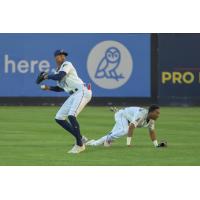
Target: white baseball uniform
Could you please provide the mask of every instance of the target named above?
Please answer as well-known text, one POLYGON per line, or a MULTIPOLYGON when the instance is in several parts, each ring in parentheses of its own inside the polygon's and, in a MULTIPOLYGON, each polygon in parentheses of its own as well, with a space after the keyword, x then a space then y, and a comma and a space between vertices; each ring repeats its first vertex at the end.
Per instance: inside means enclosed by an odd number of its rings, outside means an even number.
POLYGON ((111 132, 105 136, 93 142, 93 145, 100 145, 104 143, 106 141, 111 141, 128 134, 128 130, 129 126, 130 123, 134 124, 135 128, 138 127, 138 128, 147 127, 149 130, 150 131, 155 129, 155 121, 150 119, 151 120, 147 121, 148 110, 144 108, 138 107, 128 107, 124 109, 120 109, 118 112, 115 113, 115 122, 116 122, 111 132))
POLYGON ((86 105, 91 99, 92 95, 92 93, 91 89, 88 89, 86 85, 83 82, 78 76, 76 70, 72 64, 71 62, 65 61, 61 66, 59 70, 55 72, 58 73, 62 71, 66 72, 66 76, 61 80, 57 82, 57 85, 68 93, 73 92, 65 102, 59 110, 56 115, 56 119, 63 120, 64 120, 70 115, 77 117, 78 115, 86 105))

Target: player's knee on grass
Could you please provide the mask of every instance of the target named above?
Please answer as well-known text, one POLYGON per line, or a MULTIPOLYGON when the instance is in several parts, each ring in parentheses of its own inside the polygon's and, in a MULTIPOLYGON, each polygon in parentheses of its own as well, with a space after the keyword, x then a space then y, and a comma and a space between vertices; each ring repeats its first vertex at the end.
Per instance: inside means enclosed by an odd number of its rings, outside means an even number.
POLYGON ((117 139, 125 135, 127 135, 128 131, 128 128, 121 128, 119 129, 115 132, 114 132, 107 136, 107 140, 111 140, 112 141, 117 139))

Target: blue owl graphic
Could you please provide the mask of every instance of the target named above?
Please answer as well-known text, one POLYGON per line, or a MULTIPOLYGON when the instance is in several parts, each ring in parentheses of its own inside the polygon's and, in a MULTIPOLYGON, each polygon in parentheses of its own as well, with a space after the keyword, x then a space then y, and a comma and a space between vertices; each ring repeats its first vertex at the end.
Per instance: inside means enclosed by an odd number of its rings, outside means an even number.
POLYGON ((96 78, 100 78, 115 79, 117 81, 119 81, 119 79, 123 79, 124 77, 121 73, 119 76, 116 71, 120 63, 121 58, 121 54, 119 50, 115 47, 111 47, 106 50, 104 57, 103 57, 98 65, 95 76, 96 78))

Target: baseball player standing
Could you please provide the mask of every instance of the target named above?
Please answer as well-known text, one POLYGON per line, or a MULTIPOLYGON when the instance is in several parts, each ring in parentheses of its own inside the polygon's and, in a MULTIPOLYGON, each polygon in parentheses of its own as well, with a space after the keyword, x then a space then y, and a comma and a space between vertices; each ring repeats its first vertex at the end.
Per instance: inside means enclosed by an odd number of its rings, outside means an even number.
POLYGON ((57 113, 55 117, 56 122, 63 128, 72 134, 76 138, 76 143, 73 147, 68 153, 79 153, 85 150, 85 146, 83 142, 83 137, 80 132, 80 128, 77 119, 78 115, 91 99, 92 93, 90 85, 86 86, 84 82, 78 77, 77 72, 72 63, 66 60, 68 53, 63 50, 57 50, 54 54, 57 66, 55 74, 48 74, 44 72, 40 74, 37 80, 38 84, 44 80, 49 79, 57 81, 57 86, 53 86, 41 85, 41 89, 53 91, 58 92, 64 91, 70 94, 69 98, 67 99, 57 113))
POLYGON ((164 142, 158 143, 157 138, 156 140, 155 124, 155 120, 159 117, 160 113, 160 107, 156 105, 152 105, 147 109, 139 107, 129 107, 122 109, 119 110, 115 110, 115 122, 116 122, 111 132, 101 138, 97 140, 91 140, 85 144, 88 145, 93 146, 97 146, 103 144, 105 145, 103 146, 111 146, 112 141, 113 141, 125 135, 127 135, 127 146, 130 146, 134 130, 134 129, 138 127, 138 128, 147 127, 149 131, 150 138, 152 141, 154 146, 157 147, 165 147, 167 146, 166 142, 164 142))

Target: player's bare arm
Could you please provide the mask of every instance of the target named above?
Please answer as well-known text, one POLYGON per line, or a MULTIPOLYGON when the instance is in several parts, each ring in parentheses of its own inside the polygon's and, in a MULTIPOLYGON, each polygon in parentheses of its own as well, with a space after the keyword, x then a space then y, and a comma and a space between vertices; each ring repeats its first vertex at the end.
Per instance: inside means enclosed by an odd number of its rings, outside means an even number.
POLYGON ((156 134, 155 130, 150 130, 149 132, 150 138, 153 143, 155 147, 158 147, 158 142, 157 141, 156 134))
POLYGON ((127 146, 131 146, 131 141, 133 136, 134 128, 135 130, 135 125, 132 123, 131 122, 128 128, 127 141, 127 146))

